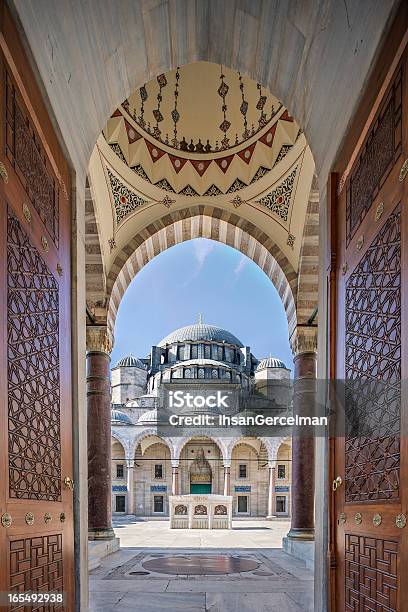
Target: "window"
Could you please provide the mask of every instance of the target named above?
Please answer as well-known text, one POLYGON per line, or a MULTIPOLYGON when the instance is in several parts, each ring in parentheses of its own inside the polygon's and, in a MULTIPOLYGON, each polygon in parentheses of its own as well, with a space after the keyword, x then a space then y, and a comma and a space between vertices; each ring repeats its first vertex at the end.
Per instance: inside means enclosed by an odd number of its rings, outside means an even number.
POLYGON ((204 345, 204 355, 206 359, 210 359, 211 357, 211 345, 204 345))
POLYGON ((153 505, 154 507, 153 512, 156 513, 163 513, 164 511, 164 497, 161 495, 156 495, 154 496, 153 505))
POLYGON ((278 476, 277 474, 278 479, 285 479, 286 477, 286 466, 284 465, 278 465, 278 476))
POLYGON ((116 467, 116 477, 119 478, 124 478, 124 465, 122 464, 117 464, 116 467))
POLYGON ((115 498, 115 511, 118 512, 125 512, 126 501, 126 497, 123 495, 117 495, 115 498))
POLYGON ((162 479, 163 477, 163 465, 161 464, 155 464, 154 475, 155 479, 162 479))
POLYGON ((178 360, 184 360, 184 345, 179 345, 177 349, 177 356, 178 360))
POLYGON ((239 467, 239 478, 247 478, 247 465, 245 464, 240 464, 239 467))
POLYGON ((276 513, 286 513, 286 496, 277 496, 276 499, 276 513))
POLYGON ((248 513, 248 496, 246 495, 239 495, 237 499, 237 512, 240 513, 248 513))
POLYGON ((198 357, 198 346, 196 345, 191 345, 191 359, 197 359, 198 357))

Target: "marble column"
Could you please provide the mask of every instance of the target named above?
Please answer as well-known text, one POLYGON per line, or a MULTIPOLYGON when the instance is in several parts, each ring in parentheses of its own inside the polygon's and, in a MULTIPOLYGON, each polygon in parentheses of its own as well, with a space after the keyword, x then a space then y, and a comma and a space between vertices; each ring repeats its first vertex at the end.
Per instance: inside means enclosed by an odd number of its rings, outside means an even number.
POLYGON ((177 463, 173 462, 172 465, 172 495, 179 495, 179 472, 178 461, 177 463))
POLYGON ((128 500, 127 509, 127 514, 131 514, 131 515, 135 514, 134 491, 134 461, 129 461, 127 465, 127 502, 128 500))
POLYGON ((230 481, 231 477, 230 472, 231 469, 229 465, 224 465, 224 495, 230 495, 230 481))
POLYGON ((87 326, 86 380, 87 384, 87 424, 88 446, 88 539, 93 540, 110 540, 115 538, 112 526, 111 446, 111 403, 109 369, 112 344, 106 326, 87 326))
MULTIPOLYGON (((314 459, 315 441, 312 430, 307 431, 304 427, 301 432, 294 430, 292 440, 292 502, 291 527, 287 536, 289 540, 306 541, 314 541, 314 505, 315 471, 314 459)), ((294 413, 303 416, 312 415, 315 408, 316 396, 317 348, 316 327, 298 327, 292 340, 292 347, 294 354, 294 413)))
POLYGON ((267 519, 273 519, 276 511, 276 502, 275 483, 276 481, 275 476, 276 476, 275 472, 276 468, 275 466, 275 462, 271 462, 269 465, 269 483, 268 498, 268 502, 267 519))

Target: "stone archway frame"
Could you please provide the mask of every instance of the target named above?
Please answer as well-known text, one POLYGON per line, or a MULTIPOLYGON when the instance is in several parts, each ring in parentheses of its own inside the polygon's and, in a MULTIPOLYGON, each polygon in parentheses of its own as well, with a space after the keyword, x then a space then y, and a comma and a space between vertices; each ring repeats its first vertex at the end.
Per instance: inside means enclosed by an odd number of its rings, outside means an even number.
POLYGON ((156 429, 150 428, 141 432, 137 432, 135 436, 133 436, 129 443, 130 456, 135 460, 135 455, 137 447, 142 440, 148 437, 153 436, 159 439, 162 443, 168 447, 170 454, 171 459, 173 458, 174 452, 173 444, 171 439, 166 437, 161 436, 158 434, 156 429))
POLYGON ((113 334, 117 314, 121 300, 129 284, 140 270, 157 255, 172 246, 199 237, 209 238, 232 247, 249 257, 260 267, 271 280, 278 292, 285 310, 290 335, 297 325, 296 303, 298 276, 296 271, 278 246, 265 233, 250 222, 245 220, 236 213, 211 206, 198 204, 188 208, 167 213, 146 227, 130 240, 127 245, 120 250, 113 263, 107 280, 107 301, 108 305, 107 322, 109 330, 113 334))
POLYGON ((222 458, 224 466, 228 456, 227 451, 227 446, 228 440, 220 437, 208 435, 202 436, 192 436, 187 436, 175 439, 176 438, 172 438, 171 440, 173 444, 174 454, 173 460, 175 465, 178 465, 180 458, 181 453, 186 444, 195 440, 199 437, 204 437, 209 440, 215 443, 219 449, 221 453, 222 458))

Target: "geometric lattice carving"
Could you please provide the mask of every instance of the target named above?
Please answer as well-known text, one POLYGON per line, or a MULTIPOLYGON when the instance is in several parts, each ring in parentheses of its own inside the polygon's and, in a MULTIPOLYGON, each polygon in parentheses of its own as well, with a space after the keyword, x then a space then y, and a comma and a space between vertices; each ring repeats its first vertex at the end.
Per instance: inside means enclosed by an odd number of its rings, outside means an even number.
MULTIPOLYGON (((63 566, 62 543, 62 534, 56 534, 10 541, 10 591, 14 593, 31 591, 36 592, 63 592, 63 566)), ((29 610, 47 610, 62 609, 62 604, 34 604, 29 610)), ((12 611, 25 609, 23 605, 17 603, 10 607, 12 611)))
POLYGON ((356 535, 345 534, 345 611, 350 612, 364 611, 389 612, 397 610, 398 563, 398 543, 395 541, 356 535))
POLYGON ((256 201, 257 204, 264 206, 279 217, 286 222, 288 219, 288 215, 295 178, 297 171, 297 166, 279 185, 278 187, 263 197, 256 201))
POLYGON ((347 189, 346 206, 346 236, 348 244, 356 232, 387 177, 391 169, 401 153, 402 141, 402 89, 401 84, 402 72, 400 68, 377 117, 371 128, 365 143, 352 171, 347 189))
POLYGON ((129 189, 107 168, 107 172, 113 197, 116 219, 116 224, 119 225, 128 215, 141 206, 147 203, 147 200, 145 200, 129 189))
POLYGON ((345 412, 347 426, 345 450, 346 456, 346 501, 363 501, 395 498, 399 496, 399 479, 400 457, 399 438, 400 428, 401 366, 401 259, 400 210, 395 210, 381 229, 347 282, 345 301, 346 334, 345 339, 345 372, 347 384, 345 412))
POLYGON ((7 232, 7 314, 8 340, 8 439, 9 461, 9 493, 12 498, 57 501, 61 500, 60 387, 59 358, 59 298, 57 282, 16 218, 9 213, 7 232))
POLYGON ((6 149, 7 155, 15 170, 26 192, 49 234, 52 238, 55 245, 58 246, 59 228, 59 191, 58 184, 49 169, 46 156, 40 145, 39 139, 29 119, 22 111, 18 103, 15 88, 11 79, 7 73, 6 78, 6 110, 5 119, 6 149))

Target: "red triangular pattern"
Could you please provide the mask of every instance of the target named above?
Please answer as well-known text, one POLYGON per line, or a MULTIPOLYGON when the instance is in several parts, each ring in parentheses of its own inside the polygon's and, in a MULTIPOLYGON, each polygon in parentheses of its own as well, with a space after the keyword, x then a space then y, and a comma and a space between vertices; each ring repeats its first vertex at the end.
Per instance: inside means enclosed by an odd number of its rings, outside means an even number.
POLYGON ((252 156, 256 143, 256 142, 251 145, 245 149, 239 152, 238 155, 240 158, 248 164, 251 160, 252 156))
POLYGON ((226 173, 232 160, 234 156, 235 155, 231 155, 226 157, 217 159, 214 160, 223 172, 226 173))
POLYGON ((190 160, 190 162, 200 176, 200 178, 204 174, 208 167, 211 163, 212 160, 190 160))
POLYGON ((287 110, 286 109, 279 119, 280 120, 286 120, 284 121, 294 122, 293 117, 290 116, 287 110))
POLYGON ((178 174, 188 160, 185 159, 168 154, 170 160, 176 173, 178 174))
POLYGON ((155 162, 159 160, 164 154, 165 156, 165 151, 162 150, 157 147, 145 139, 145 142, 148 149, 153 162, 155 162))
POLYGON ((133 126, 131 126, 129 122, 125 120, 125 126, 127 133, 129 143, 131 144, 140 139, 141 135, 137 132, 133 126))
POLYGON ((112 115, 111 114, 111 118, 116 117, 121 117, 122 115, 122 114, 119 109, 116 109, 112 115))
POLYGON ((272 147, 275 135, 276 127, 276 123, 260 138, 260 142, 267 146, 272 147))

